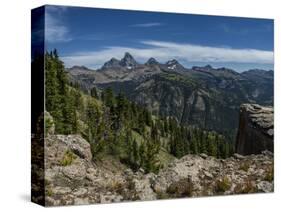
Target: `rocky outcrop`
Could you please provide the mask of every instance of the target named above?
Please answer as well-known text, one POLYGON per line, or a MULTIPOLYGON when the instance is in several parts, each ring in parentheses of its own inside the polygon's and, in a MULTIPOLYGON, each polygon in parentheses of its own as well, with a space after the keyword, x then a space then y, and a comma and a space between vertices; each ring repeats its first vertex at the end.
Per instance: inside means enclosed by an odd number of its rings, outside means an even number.
POLYGON ((209 196, 225 194, 256 193, 255 192, 273 192, 273 165, 272 154, 269 152, 262 153, 264 154, 247 156, 235 155, 237 156, 226 159, 218 159, 211 157, 192 155, 187 155, 182 158, 171 163, 167 169, 161 170, 156 179, 153 187, 159 198, 164 197, 190 197, 209 196))
POLYGON ((246 155, 251 154, 258 154, 265 150, 269 150, 269 151, 273 152, 273 148, 274 144, 273 142, 274 132, 274 112, 272 107, 265 107, 255 104, 242 104, 240 108, 240 115, 239 126, 236 144, 236 152, 240 154, 246 155))
POLYGON ((211 157, 204 154, 200 155, 187 155, 180 159, 175 160, 157 174, 150 173, 146 175, 142 169, 136 172, 134 172, 122 164, 116 159, 109 156, 98 161, 93 162, 89 143, 78 135, 49 135, 45 141, 45 202, 47 206, 98 203, 103 203, 138 200, 151 200, 168 198, 185 197, 208 196, 224 194, 231 194, 265 192, 273 192, 273 155, 267 151, 259 155, 244 156, 236 154, 232 157, 224 160, 211 157))
POLYGON ((45 203, 47 206, 56 205, 65 205, 80 204, 99 203, 118 202, 126 200, 149 200, 156 199, 156 195, 152 189, 150 183, 150 175, 144 175, 142 172, 134 173, 119 162, 113 159, 107 158, 102 162, 96 163, 93 162, 89 143, 80 136, 78 135, 50 135, 45 140, 45 199, 45 203))

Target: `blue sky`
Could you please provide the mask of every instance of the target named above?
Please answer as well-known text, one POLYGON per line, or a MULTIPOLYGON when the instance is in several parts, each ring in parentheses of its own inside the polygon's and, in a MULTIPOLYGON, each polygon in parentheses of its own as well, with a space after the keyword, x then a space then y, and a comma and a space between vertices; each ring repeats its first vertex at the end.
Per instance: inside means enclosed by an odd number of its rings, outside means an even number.
POLYGON ((248 70, 252 68, 273 69, 273 20, 265 19, 258 19, 212 16, 195 15, 164 13, 101 9, 74 7, 65 7, 47 6, 46 11, 45 24, 46 28, 45 35, 47 50, 57 49, 62 59, 68 67, 75 65, 83 65, 95 69, 99 68, 105 62, 113 57, 121 59, 125 52, 130 52, 138 62, 143 63, 150 57, 154 57, 160 62, 165 62, 171 59, 176 59, 187 67, 191 67, 195 65, 205 65, 210 64, 215 67, 220 67, 224 66, 240 71, 248 70))

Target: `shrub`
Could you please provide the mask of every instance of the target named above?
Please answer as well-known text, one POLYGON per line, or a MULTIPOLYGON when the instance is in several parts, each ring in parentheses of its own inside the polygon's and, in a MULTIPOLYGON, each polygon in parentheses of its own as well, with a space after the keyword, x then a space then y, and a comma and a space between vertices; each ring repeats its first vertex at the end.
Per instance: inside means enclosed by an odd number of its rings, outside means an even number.
POLYGON ((187 179, 185 178, 171 184, 167 189, 167 193, 171 195, 173 196, 171 197, 188 197, 192 196, 193 189, 193 185, 190 179, 187 179))
POLYGON ((53 194, 53 192, 51 188, 46 188, 46 196, 52 196, 53 194))
POLYGON ((72 151, 68 150, 64 153, 64 155, 60 163, 62 166, 67 166, 72 164, 72 163, 76 158, 77 157, 72 151))
POLYGON ((247 172, 250 166, 250 163, 249 162, 245 162, 241 164, 239 168, 239 170, 243 170, 243 171, 247 172))
POLYGON ((253 182, 249 178, 244 181, 244 182, 239 184, 235 186, 234 191, 235 194, 243 194, 254 193, 258 192, 257 188, 253 182))
POLYGON ((249 179, 245 181, 245 184, 241 192, 242 193, 246 193, 244 194, 249 193, 253 193, 257 192, 257 189, 252 182, 253 181, 250 181, 249 179))
POLYGON ((223 177, 223 178, 216 181, 215 191, 219 193, 224 192, 230 189, 231 187, 231 183, 227 176, 223 177))
POLYGON ((48 114, 49 115, 45 115, 45 132, 48 134, 53 134, 54 132, 54 122, 51 116, 48 114))
POLYGON ((266 174, 264 178, 265 181, 272 182, 274 178, 274 173, 273 166, 272 166, 266 170, 266 174))
POLYGON ((169 195, 167 193, 158 191, 155 191, 156 195, 157 195, 157 199, 168 199, 169 197, 169 195))
POLYGON ((108 188, 106 189, 112 192, 116 192, 120 194, 122 193, 125 188, 125 187, 124 183, 117 180, 112 179, 107 185, 106 187, 108 188))

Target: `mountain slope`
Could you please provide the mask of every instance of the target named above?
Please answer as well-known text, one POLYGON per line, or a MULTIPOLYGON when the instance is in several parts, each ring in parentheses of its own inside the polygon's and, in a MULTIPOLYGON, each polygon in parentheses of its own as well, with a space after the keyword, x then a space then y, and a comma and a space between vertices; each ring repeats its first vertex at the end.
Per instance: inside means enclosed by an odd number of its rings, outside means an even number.
POLYGON ((263 105, 273 105, 273 71, 251 70, 243 73, 239 73, 227 68, 221 68, 215 69, 209 65, 202 67, 193 67, 190 69, 185 68, 177 60, 171 60, 164 64, 159 63, 153 58, 149 59, 145 64, 139 64, 127 52, 123 59, 118 62, 119 66, 116 69, 115 65, 107 66, 108 62, 98 71, 86 72, 73 74, 73 71, 69 72, 72 77, 79 80, 82 86, 86 83, 88 87, 96 86, 103 89, 108 87, 112 87, 116 94, 121 91, 131 100, 146 107, 154 113, 164 116, 173 116, 181 123, 185 123, 207 129, 219 131, 235 131, 238 126, 239 105, 246 102, 251 103, 257 103, 263 105), (121 63, 121 61, 130 61, 127 63, 121 63), (129 63, 130 69, 126 68, 129 63))

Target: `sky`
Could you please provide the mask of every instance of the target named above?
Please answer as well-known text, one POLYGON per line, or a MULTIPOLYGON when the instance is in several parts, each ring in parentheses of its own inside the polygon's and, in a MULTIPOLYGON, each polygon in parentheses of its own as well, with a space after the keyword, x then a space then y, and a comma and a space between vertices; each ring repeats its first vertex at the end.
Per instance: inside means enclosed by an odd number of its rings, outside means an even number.
POLYGON ((228 67, 240 72, 255 68, 269 70, 273 70, 274 58, 273 50, 274 46, 273 39, 273 20, 269 19, 261 19, 215 16, 169 13, 149 12, 118 10, 87 8, 80 7, 46 6, 45 15, 45 41, 47 50, 57 49, 61 58, 67 67, 75 65, 82 65, 94 69, 98 69, 107 61, 113 57, 120 59, 124 56, 125 52, 129 52, 139 63, 145 63, 151 56, 162 63, 172 59, 176 59, 183 65, 188 68, 195 66, 203 66, 209 64, 216 68, 223 67, 228 67))

